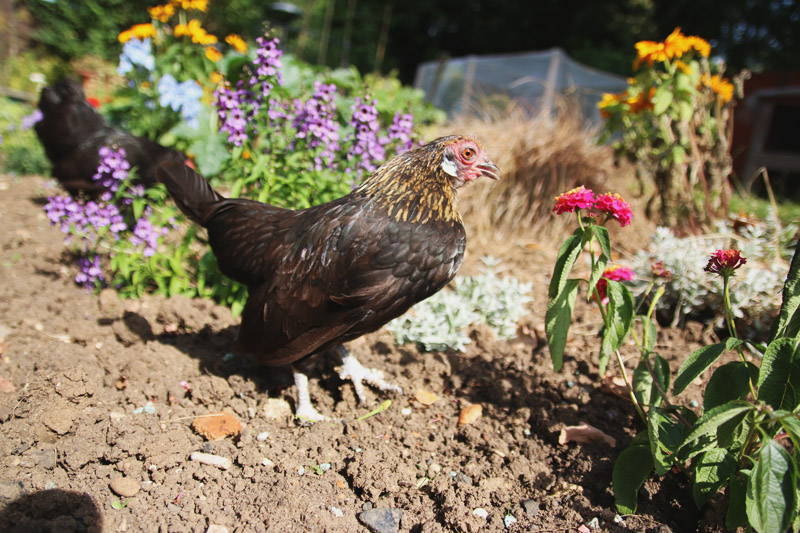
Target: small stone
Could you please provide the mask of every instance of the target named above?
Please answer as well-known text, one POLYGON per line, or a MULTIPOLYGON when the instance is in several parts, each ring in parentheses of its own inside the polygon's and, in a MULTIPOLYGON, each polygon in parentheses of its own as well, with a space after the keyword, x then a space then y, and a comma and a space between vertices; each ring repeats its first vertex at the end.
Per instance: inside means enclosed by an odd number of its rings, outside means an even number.
POLYGON ((473 510, 472 514, 479 517, 485 520, 488 516, 488 511, 486 511, 486 509, 479 507, 473 510))
POLYGON ((118 495, 122 497, 133 497, 140 489, 140 484, 132 478, 122 477, 124 478, 117 478, 112 480, 109 485, 111 490, 118 495))
POLYGON ((285 400, 277 399, 267 399, 264 404, 262 411, 265 418, 268 419, 280 419, 290 417, 292 416, 292 411, 290 405, 285 400))
POLYGON ((365 511, 357 515, 358 520, 370 530, 374 533, 395 533, 398 531, 403 510, 395 508, 377 508, 365 511))
POLYGON ((263 442, 266 441, 269 435, 269 433, 265 431, 266 432, 262 432, 257 435, 256 438, 259 442, 263 442))
POLYGON ((527 499, 523 501, 522 500, 521 504, 524 510, 530 517, 534 517, 538 514, 539 510, 539 503, 532 499, 527 499))
POLYGON ((417 401, 426 406, 430 406, 438 400, 438 396, 434 393, 420 389, 415 392, 415 397, 417 401))
POLYGON ((199 434, 208 440, 218 440, 226 437, 230 435, 235 435, 240 433, 242 429, 242 425, 238 419, 233 414, 225 412, 220 412, 198 417, 193 421, 192 428, 199 434))
POLYGON ((504 524, 506 528, 507 529, 508 529, 514 524, 517 522, 517 519, 512 515, 509 514, 504 516, 504 524))
POLYGON ((401 414, 405 415, 406 416, 410 415, 412 413, 412 409, 407 407, 402 409, 401 410, 401 414))
POLYGON ((373 505, 372 502, 368 502, 370 501, 366 502, 362 505, 362 509, 363 511, 367 511, 373 509, 373 505))
POLYGON ((599 519, 597 517, 593 517, 587 524, 588 527, 593 530, 595 529, 599 529, 600 525, 599 523, 599 519))
POLYGON ((322 472, 326 472, 331 469, 331 464, 329 463, 323 463, 319 465, 319 467, 322 472))
POLYGON ((590 529, 585 525, 580 525, 577 529, 578 532, 581 533, 590 533, 590 529))
POLYGON ((229 532, 228 528, 222 525, 209 525, 209 526, 206 531, 206 533, 229 533, 229 532))
POLYGON ((267 458, 262 458, 261 464, 266 467, 269 467, 274 466, 274 462, 267 458))
POLYGON ((44 484, 44 489, 47 490, 51 490, 56 488, 56 486, 55 482, 51 481, 49 481, 44 484))
POLYGON ((427 477, 431 478, 432 479, 441 472, 442 468, 439 464, 435 463, 433 463, 428 467, 427 472, 427 477))
POLYGON ((232 466, 232 462, 230 458, 220 456, 201 452, 193 452, 190 456, 190 460, 217 467, 223 470, 229 470, 232 466))
POLYGON ((482 408, 481 404, 473 404, 463 408, 459 416, 458 422, 458 426, 460 427, 471 423, 478 419, 482 414, 482 408))
POLYGON ((305 469, 302 465, 298 467, 295 470, 299 476, 303 476, 305 472, 305 469))
POLYGON ((698 407, 699 405, 700 404, 696 401, 698 400, 691 400, 689 403, 690 406, 694 408, 698 407))
POLYGON ((531 434, 531 433, 530 429, 526 428, 524 429, 523 430, 523 434, 526 436, 530 436, 531 434))
POLYGON ((331 510, 335 517, 343 517, 343 513, 342 510, 334 506, 331 506, 331 510))

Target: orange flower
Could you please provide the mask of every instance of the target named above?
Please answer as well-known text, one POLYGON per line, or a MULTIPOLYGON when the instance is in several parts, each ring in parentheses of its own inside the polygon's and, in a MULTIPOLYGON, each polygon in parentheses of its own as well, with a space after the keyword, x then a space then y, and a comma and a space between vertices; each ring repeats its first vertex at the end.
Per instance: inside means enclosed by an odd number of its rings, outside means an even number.
POLYGON ((665 53, 668 59, 679 58, 691 49, 691 44, 687 37, 682 34, 679 26, 666 38, 664 43, 665 47, 665 53))
POLYGON ((241 54, 245 54, 247 51, 247 45, 245 41, 237 34, 230 34, 225 38, 225 42, 229 44, 241 54))
POLYGON ((690 66, 688 64, 681 60, 675 60, 674 65, 677 69, 682 71, 683 72, 688 75, 691 74, 692 70, 690 66))
POLYGON ((152 18, 157 20, 162 23, 166 23, 172 16, 175 12, 175 6, 171 4, 166 4, 148 8, 149 13, 152 18))
POLYGON ((612 93, 603 93, 601 101, 596 105, 600 111, 601 116, 606 119, 610 117, 610 112, 606 109, 608 108, 617 104, 618 104, 626 98, 627 98, 627 91, 620 93, 616 94, 612 93))
POLYGON ((709 57, 711 49, 710 44, 705 40, 699 37, 695 36, 691 36, 686 38, 690 43, 693 48, 704 57, 709 57))
POLYGON ((184 10, 198 10, 203 12, 207 12, 208 6, 208 0, 171 0, 171 5, 179 7, 184 10))
POLYGON ((723 78, 719 75, 708 76, 708 74, 704 74, 701 78, 701 86, 709 87, 714 92, 718 95, 722 103, 724 104, 732 100, 734 92, 734 87, 727 78, 723 78))
POLYGON ((210 74, 209 78, 212 83, 216 85, 223 83, 225 80, 223 76, 218 72, 214 71, 210 74))
POLYGON ((213 46, 207 46, 205 49, 205 55, 210 61, 215 62, 223 57, 222 53, 213 46))
POLYGON ((633 69, 637 70, 642 63, 646 62, 649 67, 653 66, 655 62, 664 62, 667 58, 666 51, 666 47, 663 42, 647 41, 641 41, 634 44, 637 51, 637 58, 634 62, 633 69))
POLYGON ((149 23, 147 24, 137 24, 119 34, 118 37, 119 42, 124 43, 128 42, 132 38, 136 38, 143 41, 146 38, 151 37, 151 38, 156 36, 156 32, 155 27, 149 23))
POLYGON ((195 19, 189 21, 187 25, 181 24, 176 25, 174 31, 175 37, 189 36, 191 38, 192 42, 203 45, 209 45, 217 43, 218 40, 216 36, 207 33, 205 29, 202 28, 200 22, 195 19))
POLYGON ((643 92, 637 95, 626 99, 626 103, 630 106, 630 113, 637 113, 646 110, 653 109, 652 99, 655 94, 655 87, 651 87, 646 96, 643 92))
POLYGON ((634 70, 638 69, 641 64, 645 61, 650 68, 657 62, 662 62, 681 57, 688 52, 693 49, 705 57, 710 56, 710 46, 708 42, 701 38, 696 36, 686 36, 681 33, 680 27, 677 27, 663 42, 647 41, 641 41, 635 44, 637 52, 637 57, 633 66, 634 70))

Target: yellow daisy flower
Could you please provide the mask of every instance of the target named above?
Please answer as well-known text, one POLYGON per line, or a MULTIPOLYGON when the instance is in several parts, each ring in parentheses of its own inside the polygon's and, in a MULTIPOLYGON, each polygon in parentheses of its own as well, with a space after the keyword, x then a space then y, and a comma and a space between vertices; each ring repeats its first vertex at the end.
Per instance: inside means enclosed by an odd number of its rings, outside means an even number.
POLYGON ((128 42, 132 38, 136 38, 140 40, 150 37, 152 38, 156 36, 156 32, 155 27, 149 23, 147 24, 137 24, 119 34, 118 37, 119 42, 124 43, 128 42))
POLYGON ((245 41, 237 34, 230 34, 225 38, 225 42, 229 44, 241 54, 245 54, 247 51, 247 45, 245 41))

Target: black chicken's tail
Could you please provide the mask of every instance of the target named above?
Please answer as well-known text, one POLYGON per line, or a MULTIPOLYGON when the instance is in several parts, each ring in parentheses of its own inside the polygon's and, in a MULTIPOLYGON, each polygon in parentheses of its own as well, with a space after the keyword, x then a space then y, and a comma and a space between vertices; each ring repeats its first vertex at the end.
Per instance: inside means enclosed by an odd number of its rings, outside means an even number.
POLYGON ((175 202, 182 212, 193 221, 203 226, 216 214, 221 202, 226 199, 215 191, 205 178, 192 169, 181 162, 172 160, 160 164, 156 169, 156 176, 160 182, 164 183, 175 202))

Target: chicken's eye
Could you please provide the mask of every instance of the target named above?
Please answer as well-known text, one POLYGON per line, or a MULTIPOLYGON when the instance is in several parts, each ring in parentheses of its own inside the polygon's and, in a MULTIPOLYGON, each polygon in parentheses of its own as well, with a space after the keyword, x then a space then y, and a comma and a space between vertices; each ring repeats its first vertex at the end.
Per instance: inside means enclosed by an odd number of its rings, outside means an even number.
POLYGON ((469 160, 475 157, 476 153, 475 149, 471 147, 467 147, 462 151, 462 155, 464 159, 469 160))

